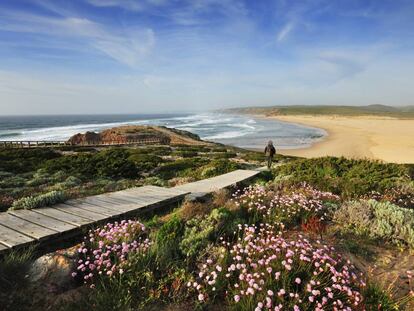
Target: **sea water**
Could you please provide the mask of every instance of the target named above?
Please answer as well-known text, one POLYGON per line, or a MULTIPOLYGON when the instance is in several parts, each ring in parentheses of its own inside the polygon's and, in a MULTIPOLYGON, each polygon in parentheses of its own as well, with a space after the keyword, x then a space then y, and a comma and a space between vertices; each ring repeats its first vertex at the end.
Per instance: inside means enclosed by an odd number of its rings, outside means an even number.
POLYGON ((244 148, 255 149, 260 149, 266 144, 268 140, 272 140, 278 149, 304 148, 327 135, 324 130, 291 123, 242 115, 233 115, 217 113, 201 113, 199 114, 179 114, 99 115, 71 115, 49 116, 0 116, 0 141, 9 140, 66 140, 74 134, 90 131, 98 131, 122 125, 161 125, 189 131, 199 135, 203 139, 244 148))

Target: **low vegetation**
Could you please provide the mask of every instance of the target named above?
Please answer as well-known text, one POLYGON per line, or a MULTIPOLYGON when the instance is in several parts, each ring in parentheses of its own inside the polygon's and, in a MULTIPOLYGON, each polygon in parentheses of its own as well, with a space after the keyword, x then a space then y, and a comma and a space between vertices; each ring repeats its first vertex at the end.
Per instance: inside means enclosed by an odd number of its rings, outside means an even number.
POLYGON ((30 285, 27 275, 35 257, 35 251, 34 247, 30 247, 21 251, 13 251, 7 255, 0 259, 0 303, 2 310, 29 310, 30 306, 33 302, 30 296, 26 295, 30 285))
POLYGON ((11 206, 9 210, 26 209, 31 209, 40 207, 49 206, 59 203, 64 202, 67 196, 61 191, 52 191, 36 196, 25 197, 14 201, 11 206))
MULTIPOLYGON (((223 310, 315 310, 319 309, 372 310, 409 310, 413 299, 409 291, 397 298, 387 289, 383 289, 369 277, 367 272, 354 265, 335 248, 335 231, 358 236, 360 240, 353 239, 357 249, 364 245, 364 236, 392 245, 397 242, 400 247, 413 248, 409 232, 413 225, 412 210, 388 203, 371 200, 348 201, 346 197, 317 189, 305 183, 285 184, 271 181, 265 185, 257 184, 234 192, 230 200, 228 192, 217 193, 212 200, 206 203, 186 203, 180 208, 161 218, 156 217, 147 222, 147 227, 134 221, 110 224, 96 230, 84 239, 93 240, 94 248, 80 246, 75 275, 81 275, 90 288, 87 294, 70 307, 89 305, 104 311, 108 303, 116 310, 151 310, 154 306, 169 305, 174 310, 174 305, 178 304, 177 310, 213 309, 218 307, 223 310), (112 235, 121 232, 122 242, 117 238, 106 239, 106 233, 111 228, 117 228, 112 235), (123 226, 130 228, 131 224, 136 224, 135 233, 119 228, 123 226), (105 253, 106 258, 88 256, 89 252, 97 255, 105 253), (96 269, 104 269, 101 275, 96 269), (91 267, 97 272, 88 272, 91 267)), ((412 271, 403 271, 406 280, 411 283, 412 271)))
POLYGON ((334 220, 341 225, 342 230, 349 231, 359 235, 365 235, 371 238, 383 240, 402 245, 408 246, 414 249, 414 210, 403 208, 388 202, 379 202, 374 200, 351 201, 344 204, 334 213, 334 220))
MULTIPOLYGON (((27 209, 40 207, 60 202, 67 198, 77 197, 124 189, 130 187, 148 184, 163 186, 170 186, 222 174, 243 167, 252 166, 242 159, 258 153, 238 150, 234 151, 231 147, 213 146, 197 146, 179 145, 174 147, 166 146, 152 146, 132 148, 112 148, 106 149, 82 148, 70 150, 40 149, 20 150, 4 149, 0 150, 0 211, 23 208, 27 209)), ((258 160, 255 165, 262 165, 258 160)))
POLYGON ((409 186, 413 178, 410 165, 392 164, 383 163, 378 161, 345 159, 347 158, 323 157, 322 158, 306 159, 300 159, 292 161, 275 169, 274 174, 280 179, 285 179, 285 183, 290 184, 305 182, 322 190, 329 191, 347 198, 353 198, 372 193, 388 193, 389 191, 404 192, 408 192, 414 189, 409 186), (406 190, 398 190, 404 188, 406 190))
MULTIPOLYGON (((72 275, 76 297, 52 307, 59 310, 256 310, 412 310, 414 301, 413 268, 398 271, 398 279, 388 282, 384 273, 376 278, 367 267, 386 249, 400 255, 406 252, 410 262, 414 258, 409 254, 414 248, 413 174, 411 166, 381 163, 374 161, 326 157, 318 159, 293 159, 267 173, 249 187, 218 192, 205 202, 187 202, 162 216, 158 215, 109 223, 89 231, 77 249, 72 275), (392 287, 384 287, 382 282, 392 283, 392 287)), ((29 187, 69 192, 67 185, 74 189, 100 183, 99 192, 113 182, 112 190, 122 182, 124 187, 145 182, 175 183, 180 179, 192 180, 209 177, 238 168, 244 158, 256 159, 259 166, 260 154, 237 154, 236 158, 210 155, 226 152, 222 148, 201 147, 122 149, 82 152, 78 154, 61 154, 39 163, 33 171, 14 175, 14 183, 29 187), (72 167, 67 167, 67 172, 55 163, 65 157, 78 157, 67 159, 74 166, 79 161, 87 173, 89 161, 108 160, 88 176, 76 175, 72 167), (131 162, 139 176, 128 177, 121 172, 129 166, 131 162), (45 184, 50 176, 55 182, 45 184), (118 156, 123 159, 122 164, 116 160, 118 156)), ((15 200, 11 205, 31 206, 23 200, 15 200)))

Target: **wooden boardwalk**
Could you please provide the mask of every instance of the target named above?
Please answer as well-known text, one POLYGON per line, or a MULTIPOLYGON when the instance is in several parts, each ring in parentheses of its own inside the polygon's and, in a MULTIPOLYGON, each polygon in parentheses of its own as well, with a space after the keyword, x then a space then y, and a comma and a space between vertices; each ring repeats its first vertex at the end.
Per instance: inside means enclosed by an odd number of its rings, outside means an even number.
POLYGON ((152 209, 172 203, 181 201, 188 192, 183 191, 176 189, 164 188, 153 186, 140 187, 73 200, 50 207, 41 208, 29 210, 19 210, 0 213, 0 254, 8 250, 31 244, 42 244, 47 243, 72 236, 81 233, 83 228, 90 227, 104 221, 107 221, 113 218, 131 216, 131 214, 152 209))
POLYGON ((261 172, 252 170, 237 170, 226 174, 171 188, 165 188, 154 186, 145 186, 78 199, 70 200, 54 206, 29 210, 19 210, 0 213, 0 254, 5 253, 10 250, 34 244, 47 248, 48 244, 53 244, 80 234, 87 228, 112 219, 129 217, 136 213, 150 210, 183 200, 186 195, 203 196, 214 191, 228 187, 256 176, 261 172))
POLYGON ((200 197, 218 190, 229 187, 236 184, 250 179, 258 175, 261 172, 258 170, 236 170, 229 173, 198 181, 177 186, 171 189, 175 189, 191 193, 192 197, 200 197))

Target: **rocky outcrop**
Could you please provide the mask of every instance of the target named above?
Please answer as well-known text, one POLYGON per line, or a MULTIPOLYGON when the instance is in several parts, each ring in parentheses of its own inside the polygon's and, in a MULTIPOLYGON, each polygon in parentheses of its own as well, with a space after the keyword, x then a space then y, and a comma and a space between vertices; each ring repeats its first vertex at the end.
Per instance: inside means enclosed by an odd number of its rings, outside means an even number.
POLYGON ((89 132, 89 131, 84 134, 79 133, 71 137, 68 141, 70 143, 75 145, 85 143, 101 142, 101 138, 100 134, 93 132, 89 132))
POLYGON ((30 268, 28 275, 29 280, 33 283, 38 283, 51 289, 53 288, 55 292, 60 292, 72 288, 74 284, 71 274, 74 268, 74 260, 76 257, 77 246, 47 254, 40 257, 34 261, 30 268))
POLYGON ((185 131, 159 126, 122 126, 105 130, 99 133, 91 132, 87 132, 83 134, 79 133, 71 137, 67 142, 74 145, 85 144, 125 143, 132 142, 158 142, 162 144, 170 144, 174 145, 183 144, 194 145, 207 144, 201 140, 198 135, 185 131))

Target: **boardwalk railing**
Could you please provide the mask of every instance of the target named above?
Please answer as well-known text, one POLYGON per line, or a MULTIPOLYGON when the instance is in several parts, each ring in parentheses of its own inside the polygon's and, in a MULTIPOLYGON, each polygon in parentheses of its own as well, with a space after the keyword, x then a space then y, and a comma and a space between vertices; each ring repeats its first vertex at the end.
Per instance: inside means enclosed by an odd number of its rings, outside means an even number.
POLYGON ((142 138, 144 139, 121 141, 103 141, 105 142, 97 141, 90 141, 78 143, 77 144, 66 141, 0 141, 0 148, 7 148, 16 149, 21 148, 58 147, 68 146, 75 147, 84 147, 86 146, 95 147, 113 145, 128 145, 151 144, 169 144, 169 140, 160 138, 142 138))

